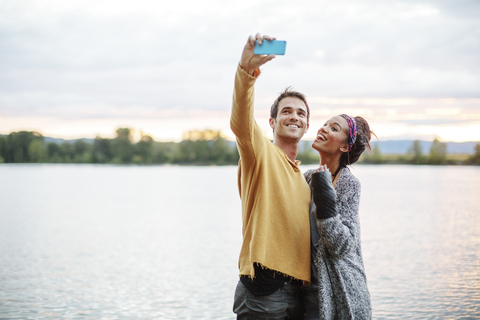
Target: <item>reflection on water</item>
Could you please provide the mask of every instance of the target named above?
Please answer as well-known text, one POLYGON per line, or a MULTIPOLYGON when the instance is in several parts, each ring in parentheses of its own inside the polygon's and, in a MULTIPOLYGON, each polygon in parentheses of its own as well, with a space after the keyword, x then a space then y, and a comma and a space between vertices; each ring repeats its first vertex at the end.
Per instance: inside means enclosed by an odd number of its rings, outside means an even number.
MULTIPOLYGON (((235 167, 188 167, 166 166, 140 167, 73 165, 0 165, 0 318, 25 319, 235 319, 231 310, 237 277, 237 262, 241 241, 240 203, 237 192, 235 167)), ((470 167, 385 166, 355 166, 353 172, 362 182, 361 216, 363 252, 375 319, 480 319, 480 199, 478 192, 480 168, 470 167)))
POLYGON ((365 259, 376 318, 393 319, 454 319, 467 318, 476 319, 480 318, 480 201, 477 188, 480 184, 480 168, 466 167, 422 167, 400 166, 383 167, 370 166, 358 168, 357 176, 362 180, 363 196, 361 207, 362 231, 365 259))

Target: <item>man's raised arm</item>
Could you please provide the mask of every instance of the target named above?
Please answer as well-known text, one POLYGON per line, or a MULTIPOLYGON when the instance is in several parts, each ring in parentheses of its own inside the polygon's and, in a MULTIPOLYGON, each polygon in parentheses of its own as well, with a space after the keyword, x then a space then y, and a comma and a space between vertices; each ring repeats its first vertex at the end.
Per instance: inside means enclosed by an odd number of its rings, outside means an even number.
POLYGON ((250 136, 253 122, 253 89, 255 81, 260 73, 259 67, 275 58, 275 54, 267 55, 254 55, 255 41, 261 44, 265 40, 274 40, 275 38, 258 33, 254 36, 249 36, 248 40, 244 47, 235 78, 235 85, 233 97, 231 120, 231 128, 234 134, 239 138, 248 138, 250 136))

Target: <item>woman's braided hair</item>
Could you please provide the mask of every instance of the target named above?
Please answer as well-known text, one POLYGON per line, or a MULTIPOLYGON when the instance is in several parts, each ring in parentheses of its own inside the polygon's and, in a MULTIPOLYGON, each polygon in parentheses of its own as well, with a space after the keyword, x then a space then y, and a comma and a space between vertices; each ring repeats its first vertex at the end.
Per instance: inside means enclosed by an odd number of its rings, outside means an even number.
MULTIPOLYGON (((358 116, 354 118, 356 123, 357 129, 357 138, 350 151, 343 153, 340 158, 340 166, 345 167, 354 163, 358 161, 361 155, 366 149, 366 148, 371 149, 370 142, 372 134, 375 135, 370 129, 368 122, 363 118, 358 116)), ((348 143, 348 136, 347 141, 348 143)))

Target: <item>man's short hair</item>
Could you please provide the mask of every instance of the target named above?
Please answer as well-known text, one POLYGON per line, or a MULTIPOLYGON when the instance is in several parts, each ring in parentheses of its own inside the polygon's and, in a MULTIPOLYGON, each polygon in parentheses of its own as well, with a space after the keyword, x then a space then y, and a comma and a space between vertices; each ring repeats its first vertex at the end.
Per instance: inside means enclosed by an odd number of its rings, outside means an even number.
POLYGON ((292 88, 291 87, 287 87, 277 98, 274 102, 272 106, 271 105, 270 116, 271 118, 276 119, 278 112, 278 105, 281 100, 287 97, 293 97, 297 98, 301 100, 305 103, 307 110, 307 122, 309 122, 310 110, 305 95, 299 92, 292 90, 292 88))

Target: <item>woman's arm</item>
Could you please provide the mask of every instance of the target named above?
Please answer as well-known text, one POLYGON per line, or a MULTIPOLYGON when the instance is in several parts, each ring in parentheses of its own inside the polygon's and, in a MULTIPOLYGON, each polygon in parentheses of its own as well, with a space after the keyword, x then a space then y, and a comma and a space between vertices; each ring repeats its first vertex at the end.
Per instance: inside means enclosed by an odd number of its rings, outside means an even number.
POLYGON ((360 195, 360 185, 357 179, 350 179, 348 187, 348 195, 342 193, 337 195, 330 180, 330 171, 313 173, 312 178, 313 198, 316 206, 317 224, 322 241, 329 253, 334 257, 339 258, 351 252, 357 247, 359 240, 358 207, 360 195))

